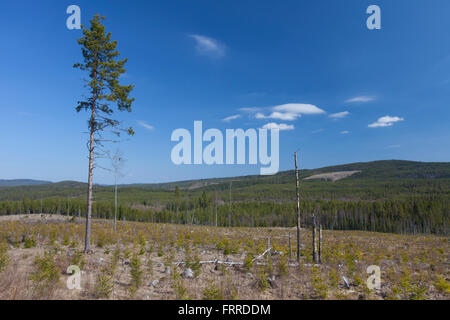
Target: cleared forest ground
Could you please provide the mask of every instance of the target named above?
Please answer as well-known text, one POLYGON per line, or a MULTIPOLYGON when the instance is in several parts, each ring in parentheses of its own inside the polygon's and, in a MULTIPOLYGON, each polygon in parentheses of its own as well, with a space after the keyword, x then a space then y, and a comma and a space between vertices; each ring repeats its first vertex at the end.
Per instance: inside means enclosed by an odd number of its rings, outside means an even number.
POLYGON ((322 180, 326 180, 326 181, 330 180, 334 182, 339 180, 344 179, 357 173, 359 173, 362 171, 342 171, 338 172, 332 172, 319 174, 313 175, 303 179, 304 180, 317 180, 315 179, 322 180))
POLYGON ((227 228, 131 222, 119 222, 116 234, 112 229, 112 220, 94 220, 92 238, 94 250, 92 254, 82 254, 84 229, 84 220, 65 216, 47 215, 0 216, 0 299, 288 299, 450 299, 449 268, 449 238, 429 235, 404 235, 351 231, 323 231, 323 243, 322 264, 313 266, 311 230, 302 229, 301 264, 296 266, 295 255, 289 260, 289 233, 292 233, 292 251, 295 247, 295 229, 283 228, 227 228), (68 290, 66 283, 68 278, 67 267, 77 265, 81 270, 81 290, 68 290), (372 290, 367 289, 367 268, 372 264, 381 268, 381 288, 372 290), (255 258, 267 249, 268 237, 273 249, 269 257, 255 258), (217 260, 228 264, 202 263, 217 260), (240 262, 244 265, 231 265, 230 262, 240 262))

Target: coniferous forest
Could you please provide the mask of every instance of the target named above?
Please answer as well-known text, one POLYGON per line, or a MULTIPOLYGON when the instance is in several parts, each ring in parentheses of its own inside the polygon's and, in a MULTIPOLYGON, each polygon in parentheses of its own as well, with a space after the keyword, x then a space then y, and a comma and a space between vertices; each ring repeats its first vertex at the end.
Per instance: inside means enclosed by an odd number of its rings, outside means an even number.
MULTIPOLYGON (((302 226, 310 226, 313 212, 319 218, 324 228, 334 230, 358 230, 397 233, 428 233, 448 235, 450 222, 450 163, 424 163, 404 161, 377 161, 300 171, 301 181, 300 189, 302 226), (356 170, 360 172, 339 181, 309 180, 303 179, 320 173, 347 171, 356 170)), ((124 185, 119 187, 119 199, 118 220, 201 225, 260 227, 294 227, 296 222, 295 180, 294 171, 286 171, 273 176, 253 176, 149 185, 124 185)), ((76 182, 63 182, 28 186, 0 187, 0 215, 49 213, 71 216, 84 216, 86 211, 85 184, 76 182)), ((112 219, 114 213, 113 188, 108 186, 95 186, 95 200, 92 214, 94 218, 112 219)))

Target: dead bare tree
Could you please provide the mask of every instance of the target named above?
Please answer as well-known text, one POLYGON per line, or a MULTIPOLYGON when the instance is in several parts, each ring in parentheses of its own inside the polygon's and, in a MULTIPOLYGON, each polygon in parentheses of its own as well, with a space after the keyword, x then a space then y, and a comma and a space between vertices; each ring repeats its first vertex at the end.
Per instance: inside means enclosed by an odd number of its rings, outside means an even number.
POLYGON ((316 216, 313 212, 312 219, 312 245, 313 251, 312 253, 313 263, 316 264, 318 263, 317 246, 317 227, 316 216))
POLYGON ((292 260, 292 253, 291 238, 291 234, 289 231, 289 259, 292 260))
POLYGON ((229 227, 231 227, 231 210, 232 206, 231 199, 232 185, 232 181, 230 181, 229 192, 229 207, 228 218, 229 222, 228 220, 229 227))
POLYGON ((319 217, 319 255, 318 253, 319 258, 319 262, 321 265, 322 261, 322 225, 319 217))
POLYGON ((116 231, 117 218, 118 200, 118 196, 117 192, 118 186, 118 177, 122 175, 123 175, 121 171, 123 167, 125 162, 125 158, 123 156, 121 151, 120 150, 116 150, 114 154, 110 157, 111 161, 111 165, 113 169, 115 185, 115 205, 114 218, 113 229, 115 233, 116 231))
POLYGON ((297 208, 297 261, 299 264, 300 260, 300 250, 301 246, 300 237, 300 228, 301 224, 300 217, 300 206, 299 185, 299 179, 297 161, 297 152, 295 152, 294 155, 295 164, 296 182, 296 188, 297 208))
POLYGON ((217 228, 218 224, 217 218, 218 210, 218 194, 216 189, 215 191, 214 199, 215 205, 215 225, 217 228))

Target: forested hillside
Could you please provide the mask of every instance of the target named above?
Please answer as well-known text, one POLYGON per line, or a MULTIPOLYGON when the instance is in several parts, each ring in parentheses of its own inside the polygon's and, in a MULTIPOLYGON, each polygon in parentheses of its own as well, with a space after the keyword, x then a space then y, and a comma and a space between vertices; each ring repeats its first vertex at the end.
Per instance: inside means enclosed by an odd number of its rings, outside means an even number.
POLYGON ((45 181, 36 180, 26 179, 16 179, 8 180, 0 179, 0 187, 7 187, 22 186, 37 185, 48 184, 51 182, 45 181))
MULTIPOLYGON (((431 233, 448 234, 450 222, 450 163, 428 163, 392 160, 349 164, 310 170, 300 170, 301 183, 300 188, 303 223, 309 225, 311 214, 317 212, 326 228, 361 230, 402 233, 431 233), (342 171, 361 171, 339 181, 307 180, 303 179, 317 174, 342 171)), ((273 176, 253 176, 178 182, 163 184, 124 185, 119 187, 119 215, 121 219, 131 220, 231 226, 295 226, 295 171, 285 171, 273 176)), ((61 182, 41 185, 0 188, 0 214, 31 213, 57 213, 83 216, 85 210, 86 185, 78 182, 61 182)), ((95 186, 95 202, 93 216, 111 218, 114 212, 113 197, 113 187, 95 186)))

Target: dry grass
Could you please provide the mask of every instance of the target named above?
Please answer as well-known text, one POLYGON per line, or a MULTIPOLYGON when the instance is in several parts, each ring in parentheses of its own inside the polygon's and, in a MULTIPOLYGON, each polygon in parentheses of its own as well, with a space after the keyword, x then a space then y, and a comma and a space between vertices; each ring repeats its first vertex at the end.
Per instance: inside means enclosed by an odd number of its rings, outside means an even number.
POLYGON ((6 243, 8 263, 0 274, 0 299, 224 299, 449 299, 448 238, 428 235, 419 236, 386 234, 352 231, 324 231, 323 264, 312 266, 311 249, 311 231, 302 229, 302 253, 300 266, 293 266, 295 261, 289 261, 288 235, 290 231, 294 236, 294 229, 280 228, 223 228, 128 222, 119 222, 117 234, 113 234, 111 221, 97 220, 93 222, 92 240, 94 252, 88 255, 82 255, 84 227, 83 221, 66 217, 37 215, 0 217, 0 243, 6 243), (45 276, 53 266, 58 270, 59 280, 45 282, 46 276, 42 277, 44 290, 37 290, 37 284, 31 275, 37 273, 36 256, 44 257, 46 251, 51 256, 41 271, 45 276), (65 284, 69 276, 66 272, 69 265, 78 265, 82 269, 81 282, 82 290, 68 290, 65 284), (381 269, 381 289, 373 291, 368 290, 366 284, 368 265, 379 265, 381 269), (246 256, 257 256, 266 250, 268 236, 276 251, 284 253, 272 255, 268 261, 264 258, 259 261, 266 265, 250 264, 246 256), (248 262, 243 266, 230 266, 198 263, 216 259, 223 261, 248 262), (182 262, 186 262, 194 272, 196 278, 186 279, 181 276, 186 267, 182 262), (350 288, 344 287, 343 276, 349 279, 350 288))

